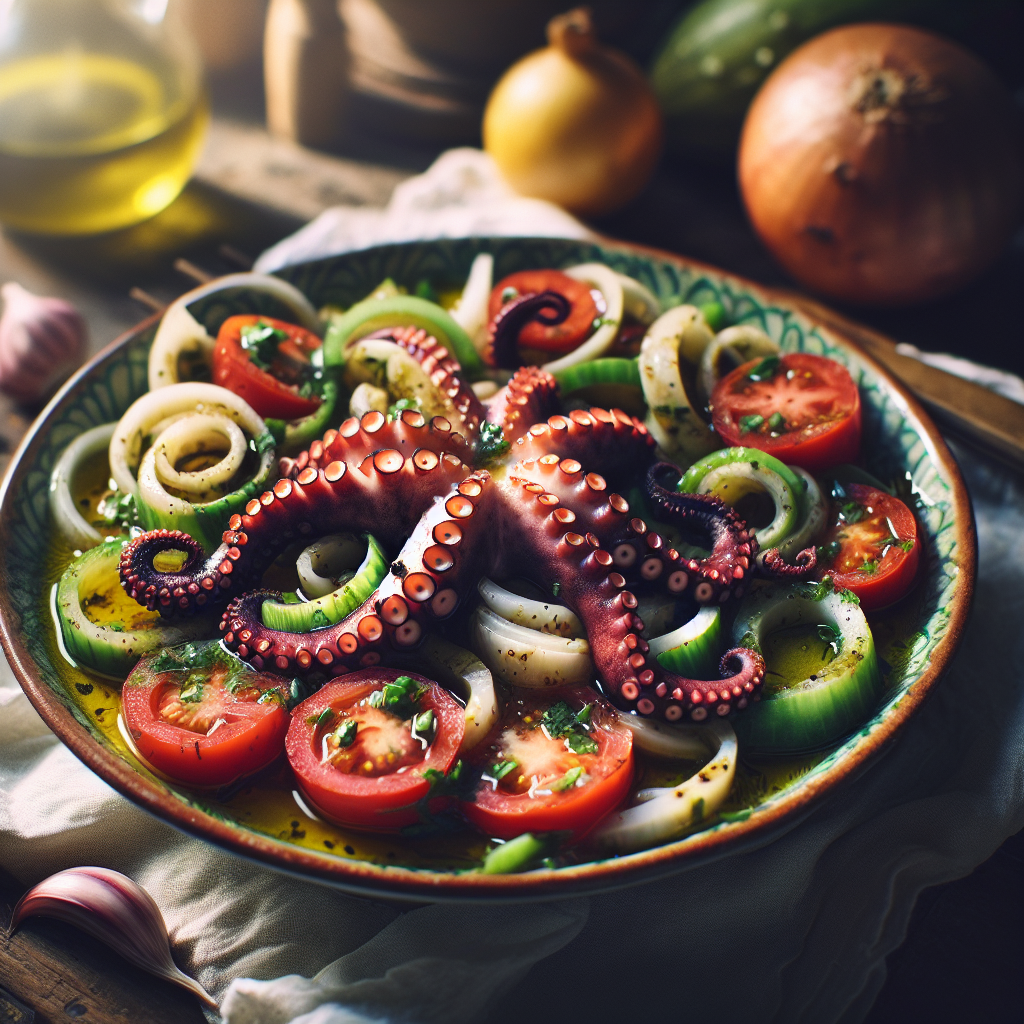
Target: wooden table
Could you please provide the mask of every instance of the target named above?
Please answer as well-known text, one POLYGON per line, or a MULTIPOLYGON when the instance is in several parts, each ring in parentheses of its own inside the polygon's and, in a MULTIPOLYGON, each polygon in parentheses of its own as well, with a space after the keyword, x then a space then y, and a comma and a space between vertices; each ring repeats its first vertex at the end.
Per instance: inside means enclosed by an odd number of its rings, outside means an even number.
MULTIPOLYGON (((173 265, 182 256, 214 274, 238 269, 238 254, 251 258, 325 208, 338 203, 383 205, 397 182, 425 166, 432 154, 397 150, 368 142, 354 147, 364 160, 314 154, 269 138, 255 122, 251 103, 239 121, 216 120, 197 177, 170 208, 146 224, 99 239, 45 240, 9 235, 0 238, 0 282, 13 278, 37 293, 61 295, 79 305, 89 324, 94 352, 140 320, 146 311, 128 292, 137 285, 164 303, 192 285, 173 265)), ((1024 1000, 1021 965, 1024 960, 1024 834, 1019 834, 967 879, 928 891, 919 903, 906 944, 889 959, 890 977, 869 1018, 870 1024, 999 1024, 1020 1019, 1024 1000)), ((203 1019, 196 1003, 168 985, 151 979, 65 925, 33 920, 12 939, 0 941, 0 1021, 66 1022, 197 1022, 203 1019)), ((661 171, 646 192, 630 207, 595 226, 609 235, 684 253, 772 285, 788 283, 751 234, 728 173, 661 171)), ((1024 371, 1024 345, 1016 305, 1024 270, 1024 238, 1020 238, 985 277, 955 297, 915 310, 854 313, 873 327, 928 350, 949 351, 1018 372, 1024 371)), ((0 398, 0 469, 37 412, 0 398)), ((8 916, 21 887, 14 880, 0 875, 0 906, 8 916)))

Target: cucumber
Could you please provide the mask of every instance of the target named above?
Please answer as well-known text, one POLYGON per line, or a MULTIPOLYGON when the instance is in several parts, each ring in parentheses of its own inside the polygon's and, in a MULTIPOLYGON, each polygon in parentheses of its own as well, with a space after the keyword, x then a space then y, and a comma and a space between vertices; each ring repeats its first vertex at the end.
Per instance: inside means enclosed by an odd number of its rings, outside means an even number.
POLYGON ((641 380, 637 360, 629 358, 605 357, 569 367, 554 375, 563 395, 598 384, 613 384, 641 388, 641 380))
POLYGON ((696 156, 716 163, 732 159, 748 105, 767 75, 797 46, 828 28, 851 22, 879 20, 937 26, 949 22, 959 5, 951 0, 705 0, 689 10, 674 26, 651 67, 650 80, 665 116, 667 149, 676 155, 696 156))
POLYGON ((762 487, 771 497, 775 506, 775 515, 769 524, 757 530, 756 537, 761 547, 766 549, 776 547, 806 519, 806 482, 781 461, 757 449, 734 447, 715 452, 700 460, 688 469, 677 485, 678 492, 710 493, 731 505, 748 493, 762 487))
POLYGON ((309 447, 312 442, 322 437, 328 428, 340 422, 344 417, 335 414, 339 391, 337 382, 331 379, 325 379, 322 388, 321 403, 314 412, 305 417, 290 421, 267 419, 267 426, 279 441, 278 455, 293 455, 309 447))
POLYGON ((386 298, 370 298, 356 304, 329 327, 324 342, 324 366, 342 366, 347 360, 346 349, 353 341, 384 328, 413 325, 426 330, 445 346, 470 378, 478 371, 482 370, 482 362, 468 334, 443 308, 421 297, 404 295, 397 295, 386 298))
POLYGON ((210 625, 203 619, 183 620, 172 625, 159 618, 146 622, 154 613, 147 613, 138 605, 127 609, 144 620, 133 625, 118 623, 106 626, 93 622, 86 613, 82 603, 105 589, 113 592, 115 600, 120 595, 119 564, 123 542, 119 538, 93 547, 77 558, 62 575, 56 590, 56 611, 65 648, 73 660, 96 672, 123 680, 143 655, 201 637, 210 625))
POLYGON ((271 629, 302 633, 338 623, 367 600, 388 573, 389 562, 376 539, 371 534, 365 534, 366 553, 353 578, 326 596, 303 602, 293 603, 265 600, 262 606, 263 624, 271 629))
POLYGON ((650 651, 662 667, 686 678, 695 679, 717 678, 718 661, 723 651, 720 607, 705 606, 691 620, 672 632, 651 639, 649 643, 650 651))
POLYGON ((742 601, 733 628, 734 644, 764 650, 767 639, 777 631, 798 626, 818 626, 831 635, 838 650, 833 659, 802 681, 781 688, 774 684, 772 657, 767 659, 766 684, 760 700, 736 717, 734 725, 742 747, 752 752, 789 753, 808 751, 832 744, 868 720, 876 709, 883 687, 872 635, 862 610, 840 592, 831 591, 819 600, 812 584, 757 583, 742 601))

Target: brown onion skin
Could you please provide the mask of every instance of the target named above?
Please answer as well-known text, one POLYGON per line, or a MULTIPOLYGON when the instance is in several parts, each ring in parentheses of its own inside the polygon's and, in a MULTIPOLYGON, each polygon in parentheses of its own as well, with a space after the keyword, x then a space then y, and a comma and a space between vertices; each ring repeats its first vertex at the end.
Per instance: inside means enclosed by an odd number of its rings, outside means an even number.
POLYGON ((765 82, 747 114, 739 154, 739 182, 748 214, 761 239, 790 274, 809 289, 841 301, 869 305, 904 305, 936 298, 967 284, 999 256, 1019 221, 1024 203, 1024 162, 1019 121, 1009 96, 986 67, 965 49, 932 33, 900 25, 858 24, 825 32, 792 53, 765 82), (880 88, 891 95, 902 88, 902 94, 889 103, 877 103, 880 88))

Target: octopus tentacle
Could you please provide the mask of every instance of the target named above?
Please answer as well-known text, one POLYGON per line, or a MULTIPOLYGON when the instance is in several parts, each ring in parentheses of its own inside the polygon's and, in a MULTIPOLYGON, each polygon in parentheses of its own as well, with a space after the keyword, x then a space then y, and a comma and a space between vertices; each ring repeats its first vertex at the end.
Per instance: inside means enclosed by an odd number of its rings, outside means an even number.
POLYGON ((790 579, 803 579, 810 575, 815 569, 817 565, 817 553, 815 548, 811 546, 800 551, 795 557, 792 564, 786 562, 777 548, 770 549, 762 553, 758 560, 758 566, 764 575, 775 578, 790 579))
POLYGON ((655 508, 663 518, 707 536, 711 543, 711 554, 701 560, 691 559, 678 571, 696 575, 699 579, 693 589, 694 597, 702 603, 719 602, 744 578, 758 552, 754 529, 747 527, 734 510, 713 496, 673 492, 662 486, 657 480, 666 470, 678 474, 677 468, 667 463, 658 463, 651 467, 647 476, 647 492, 655 508))
POLYGON ((295 539, 345 530, 370 531, 386 545, 399 546, 435 499, 471 470, 451 453, 439 453, 424 447, 405 455, 396 448, 382 448, 353 468, 342 460, 331 461, 322 470, 306 466, 295 479, 280 478, 272 488, 248 503, 244 513, 231 516, 220 547, 203 563, 193 557, 176 573, 163 573, 153 567, 153 557, 162 551, 183 549, 185 535, 156 531, 144 534, 125 547, 120 564, 122 586, 138 602, 165 615, 192 611, 210 602, 217 603, 233 585, 236 590, 254 582, 285 547, 295 539))
POLYGON ((464 377, 461 365, 438 340, 421 328, 408 326, 384 329, 373 333, 367 337, 393 341, 416 360, 430 377, 432 382, 453 404, 461 419, 458 428, 471 440, 475 438, 486 415, 486 409, 464 377))
POLYGON ((279 462, 280 475, 294 480, 307 468, 318 470, 335 461, 357 464, 373 453, 386 448, 393 448, 409 456, 418 448, 426 448, 439 454, 448 453, 467 463, 472 461, 472 446, 462 434, 454 430, 446 417, 436 416, 428 422, 420 411, 409 409, 402 412, 392 421, 378 411, 367 412, 361 418, 349 417, 336 429, 327 430, 322 440, 313 442, 309 448, 294 459, 282 458, 279 462))
POLYGON ((544 420, 557 411, 558 384, 552 375, 539 367, 525 366, 517 370, 504 388, 500 389, 487 404, 487 421, 501 426, 504 440, 510 443, 515 442, 525 434, 530 425, 544 420))
POLYGON ((423 515, 391 567, 391 573, 367 601, 338 624, 304 634, 269 629, 262 624, 262 604, 269 592, 249 593, 229 604, 220 624, 225 643, 258 668, 301 675, 315 669, 332 675, 378 664, 394 651, 402 652, 418 645, 429 625, 449 617, 487 569, 488 549, 480 540, 492 526, 488 508, 493 501, 494 488, 489 474, 482 470, 463 479, 441 500, 435 502, 423 515))
POLYGON ((587 411, 577 409, 566 415, 551 416, 546 422, 534 424, 512 447, 511 457, 522 463, 550 454, 557 454, 563 459, 573 460, 583 466, 600 466, 603 474, 616 481, 634 474, 650 460, 655 443, 644 425, 637 419, 618 409, 608 410, 593 408, 587 411))
MULTIPOLYGON (((596 533, 577 533, 578 524, 588 516, 580 501, 570 507, 539 484, 510 477, 504 486, 511 492, 520 488, 522 508, 518 518, 521 539, 539 559, 554 548, 554 558, 546 563, 546 576, 556 584, 560 599, 579 615, 585 624, 595 665, 604 686, 615 703, 623 708, 676 721, 687 715, 696 722, 707 717, 710 707, 721 716, 743 707, 757 694, 764 678, 764 661, 755 651, 739 648, 727 652, 721 663, 722 680, 692 680, 664 670, 650 654, 642 635, 644 623, 636 613, 638 599, 626 586, 626 578, 616 570, 613 553, 601 547, 596 533)), ((590 497, 590 505, 602 515, 605 525, 621 524, 628 515, 613 506, 610 493, 605 504, 590 497)), ((510 572, 521 566, 524 553, 521 548, 507 554, 496 570, 510 572)), ((629 528, 636 529, 632 520, 628 520, 629 528)))
POLYGON ((554 291, 545 291, 518 296, 504 305, 489 324, 487 339, 483 354, 484 361, 491 366, 512 368, 521 365, 517 344, 520 332, 530 321, 537 321, 548 326, 553 326, 566 321, 573 307, 566 297, 554 291))

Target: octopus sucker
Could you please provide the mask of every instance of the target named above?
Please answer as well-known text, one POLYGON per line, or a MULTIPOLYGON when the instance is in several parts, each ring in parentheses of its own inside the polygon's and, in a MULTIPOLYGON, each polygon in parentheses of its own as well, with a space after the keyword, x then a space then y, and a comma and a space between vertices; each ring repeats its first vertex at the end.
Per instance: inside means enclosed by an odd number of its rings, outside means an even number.
POLYGON ((453 400, 459 422, 406 409, 392 419, 376 411, 345 421, 294 459, 281 461, 281 477, 229 520, 219 548, 208 554, 186 533, 163 530, 143 534, 125 547, 120 566, 123 587, 136 601, 169 616, 220 608, 223 642, 258 667, 293 675, 335 675, 381 663, 413 650, 437 624, 455 614, 485 576, 500 580, 525 573, 567 605, 582 620, 604 691, 621 708, 672 722, 724 716, 756 698, 764 678, 764 663, 755 651, 735 648, 722 658, 719 680, 689 680, 664 670, 649 652, 637 606, 641 587, 707 603, 725 601, 757 566, 757 541, 735 512, 712 497, 676 494, 661 483, 674 466, 654 463, 654 442, 641 422, 617 408, 554 412, 558 385, 546 371, 525 366, 484 406, 461 377, 458 364, 434 338, 411 326, 380 333, 410 353, 453 400), (263 572, 292 539, 343 531, 371 531, 393 556, 392 569, 366 601, 338 623, 303 634, 269 629, 262 622, 263 601, 280 595, 258 588, 263 572), (681 558, 655 527, 633 513, 622 492, 646 470, 646 491, 658 518, 711 541, 711 554, 702 560, 681 558), (472 469, 484 423, 498 426, 510 449, 483 469, 472 469), (177 572, 161 573, 152 566, 155 555, 172 549, 186 554, 177 572))

